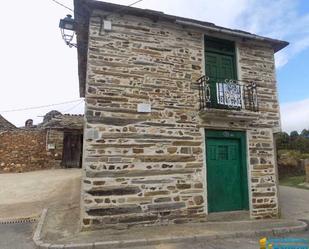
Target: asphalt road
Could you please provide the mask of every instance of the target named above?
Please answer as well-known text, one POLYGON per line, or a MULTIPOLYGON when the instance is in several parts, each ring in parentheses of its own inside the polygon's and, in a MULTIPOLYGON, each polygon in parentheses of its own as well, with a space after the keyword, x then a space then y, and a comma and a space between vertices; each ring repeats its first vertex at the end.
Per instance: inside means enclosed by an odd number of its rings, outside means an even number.
POLYGON ((284 186, 280 186, 279 191, 279 199, 281 210, 282 218, 286 218, 303 219, 309 220, 309 190, 289 187, 284 186))
POLYGON ((18 224, 0 224, 0 248, 3 249, 35 249, 34 244, 32 241, 32 235, 35 224, 36 223, 22 223, 18 224))

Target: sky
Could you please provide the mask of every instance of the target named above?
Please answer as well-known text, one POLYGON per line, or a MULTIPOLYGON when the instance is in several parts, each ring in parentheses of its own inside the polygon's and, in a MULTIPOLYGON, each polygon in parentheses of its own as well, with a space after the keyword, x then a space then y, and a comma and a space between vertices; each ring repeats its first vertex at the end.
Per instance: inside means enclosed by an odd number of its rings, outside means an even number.
MULTIPOLYGON (((36 123, 42 122, 42 116, 52 109, 56 109, 63 113, 83 113, 84 105, 83 99, 79 98, 77 62, 77 53, 75 48, 70 48, 64 44, 58 26, 59 20, 72 12, 58 5, 51 0, 30 0, 28 1, 5 1, 2 6, 3 11, 0 16, 0 25, 2 36, 0 40, 1 70, 0 89, 0 114, 16 125, 23 126, 25 121, 30 118, 36 123), (49 107, 34 109, 30 108, 45 105, 49 107)), ((206 0, 144 0, 134 6, 137 7, 162 11, 166 13, 215 23, 220 26, 244 30, 261 35, 289 41, 291 45, 276 54, 276 69, 281 109, 282 126, 284 131, 301 130, 309 127, 309 0, 303 0, 206 0)), ((135 0, 106 0, 109 2, 127 5, 131 4, 135 0)), ((65 5, 73 9, 73 0, 58 0, 65 5)))

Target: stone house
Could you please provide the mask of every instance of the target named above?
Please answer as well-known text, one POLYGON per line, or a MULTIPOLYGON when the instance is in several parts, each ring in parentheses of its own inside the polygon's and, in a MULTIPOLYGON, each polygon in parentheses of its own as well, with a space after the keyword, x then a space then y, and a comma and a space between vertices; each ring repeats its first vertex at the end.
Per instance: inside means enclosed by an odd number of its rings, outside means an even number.
POLYGON ((6 131, 0 132, 0 173, 15 172, 23 172, 36 170, 60 168, 80 168, 82 157, 82 142, 84 118, 83 115, 63 115, 56 111, 51 111, 45 115, 44 120, 40 125, 34 125, 31 119, 27 120, 24 127, 18 128, 14 127, 7 122, 2 122, 1 116, 1 129, 5 123, 6 131))
POLYGON ((57 111, 51 111, 45 115, 42 123, 38 125, 38 129, 43 129, 46 133, 46 143, 48 152, 58 159, 55 161, 56 165, 66 168, 81 168, 82 162, 82 153, 83 135, 84 115, 76 115, 64 114, 64 115, 57 111))
POLYGON ((253 219, 274 218, 279 216, 277 169, 273 134, 281 130, 275 73, 274 54, 289 44, 287 42, 264 37, 242 31, 220 27, 210 23, 169 15, 159 12, 89 0, 75 0, 75 11, 80 89, 80 96, 85 97, 86 105, 84 137, 83 176, 81 207, 81 228, 85 230, 101 228, 204 221, 216 213, 238 211, 253 219))

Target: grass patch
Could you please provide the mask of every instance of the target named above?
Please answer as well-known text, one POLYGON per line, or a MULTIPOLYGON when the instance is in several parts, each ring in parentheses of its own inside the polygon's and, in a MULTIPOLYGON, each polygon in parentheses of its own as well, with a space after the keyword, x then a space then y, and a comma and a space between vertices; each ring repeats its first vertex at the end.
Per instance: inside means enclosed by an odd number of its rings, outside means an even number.
POLYGON ((290 177, 285 177, 279 180, 279 184, 285 186, 294 187, 298 188, 307 189, 309 190, 309 187, 300 184, 306 183, 305 182, 305 176, 288 176, 290 177))

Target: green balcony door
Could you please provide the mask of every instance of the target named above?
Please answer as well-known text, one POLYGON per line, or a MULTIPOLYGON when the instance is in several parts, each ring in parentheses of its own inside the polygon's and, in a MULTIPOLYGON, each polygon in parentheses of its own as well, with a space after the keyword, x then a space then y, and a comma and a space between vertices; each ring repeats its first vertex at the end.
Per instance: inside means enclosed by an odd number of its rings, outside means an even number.
POLYGON ((206 131, 207 175, 207 183, 208 211, 213 212, 230 211, 248 209, 248 194, 247 173, 245 159, 246 161, 245 146, 245 134, 241 132, 223 131, 206 131))
POLYGON ((233 56, 217 54, 212 52, 206 52, 205 54, 205 58, 206 64, 205 62, 206 70, 206 76, 209 77, 209 82, 211 90, 211 100, 212 104, 214 107, 218 105, 217 99, 216 84, 220 82, 221 83, 225 81, 226 79, 231 80, 236 79, 235 72, 234 64, 234 60, 233 56))
POLYGON ((227 79, 232 80, 236 80, 237 78, 236 72, 235 53, 235 43, 227 41, 213 38, 205 37, 205 72, 207 77, 209 77, 209 81, 211 90, 210 95, 211 93, 211 101, 212 107, 219 107, 217 100, 216 83, 223 82, 227 79))

